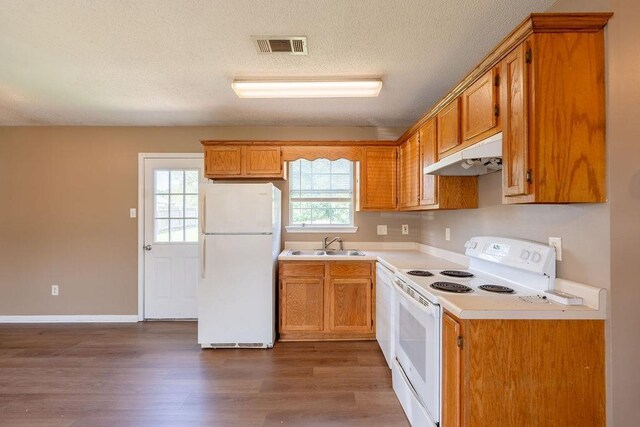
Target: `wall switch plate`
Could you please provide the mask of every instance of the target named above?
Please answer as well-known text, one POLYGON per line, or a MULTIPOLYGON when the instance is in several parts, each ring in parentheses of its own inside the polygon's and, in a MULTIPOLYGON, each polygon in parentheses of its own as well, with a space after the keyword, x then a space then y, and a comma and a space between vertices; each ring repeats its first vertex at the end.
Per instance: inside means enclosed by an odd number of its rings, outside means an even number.
POLYGON ((377 235, 387 235, 387 225, 378 225, 377 228, 377 235))
POLYGON ((555 248, 556 256, 556 260, 558 261, 562 261, 562 238, 560 237, 549 237, 549 245, 554 247, 555 248))
POLYGON ((450 241, 450 233, 451 235, 450 231, 451 231, 449 227, 445 228, 445 239, 446 241, 450 241))
POLYGON ((402 227, 402 234, 404 235, 408 235, 409 233, 409 225, 407 224, 403 224, 402 227))
POLYGON ((59 286, 57 285, 52 285, 51 288, 51 295, 54 296, 58 296, 59 294, 59 286))
POLYGON ((130 208, 130 218, 136 218, 137 214, 137 209, 135 208, 130 208))

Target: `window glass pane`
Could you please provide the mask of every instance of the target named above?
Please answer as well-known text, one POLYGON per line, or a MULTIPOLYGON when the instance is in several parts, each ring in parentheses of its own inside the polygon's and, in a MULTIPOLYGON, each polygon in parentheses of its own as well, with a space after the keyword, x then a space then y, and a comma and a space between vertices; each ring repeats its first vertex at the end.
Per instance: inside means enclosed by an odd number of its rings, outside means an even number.
POLYGON ((198 219, 185 219, 185 242, 198 242, 199 233, 198 232, 198 219))
POLYGON ((184 171, 180 170, 178 171, 174 170, 170 172, 170 189, 172 194, 179 193, 177 194, 184 193, 184 171))
POLYGON ((193 170, 189 171, 185 171, 185 193, 198 194, 199 179, 199 175, 197 170, 193 170))
POLYGON ((198 218, 198 195, 185 195, 185 207, 184 218, 198 218))
POLYGON ((165 194, 169 193, 169 171, 163 170, 155 170, 155 194, 165 194))
POLYGON ((169 195, 155 195, 155 218, 169 218, 169 195))
POLYGON ((165 219, 155 219, 155 242, 169 242, 169 220, 165 219))
POLYGON ((172 194, 170 197, 170 218, 177 218, 184 217, 184 195, 176 195, 172 194))
POLYGON ((180 242, 184 241, 184 219, 170 219, 170 242, 180 242))
POLYGON ((303 159, 289 163, 290 172, 289 176, 290 193, 290 223, 295 224, 324 225, 336 224, 343 225, 352 224, 353 199, 353 162, 344 159, 333 161, 322 159, 311 161, 303 159))

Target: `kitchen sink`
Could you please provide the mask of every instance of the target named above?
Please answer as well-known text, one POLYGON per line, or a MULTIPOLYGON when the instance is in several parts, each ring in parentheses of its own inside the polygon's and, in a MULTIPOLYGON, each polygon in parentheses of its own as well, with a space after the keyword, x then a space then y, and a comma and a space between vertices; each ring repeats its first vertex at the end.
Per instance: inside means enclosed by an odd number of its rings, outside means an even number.
POLYGON ((327 255, 340 256, 365 256, 363 255, 365 254, 358 250, 338 250, 334 251, 327 251, 326 253, 327 255))
POLYGON ((358 250, 297 250, 291 250, 288 255, 297 256, 322 256, 326 255, 333 256, 365 256, 365 254, 358 250))

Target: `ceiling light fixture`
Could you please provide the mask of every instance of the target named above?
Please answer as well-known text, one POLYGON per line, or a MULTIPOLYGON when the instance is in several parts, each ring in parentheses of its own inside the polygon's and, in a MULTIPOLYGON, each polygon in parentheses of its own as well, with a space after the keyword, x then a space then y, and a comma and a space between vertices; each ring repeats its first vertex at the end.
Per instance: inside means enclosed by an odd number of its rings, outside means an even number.
POLYGON ((382 79, 346 79, 342 80, 234 80, 232 84, 233 89, 239 98, 320 98, 343 97, 377 97, 382 87, 382 79))

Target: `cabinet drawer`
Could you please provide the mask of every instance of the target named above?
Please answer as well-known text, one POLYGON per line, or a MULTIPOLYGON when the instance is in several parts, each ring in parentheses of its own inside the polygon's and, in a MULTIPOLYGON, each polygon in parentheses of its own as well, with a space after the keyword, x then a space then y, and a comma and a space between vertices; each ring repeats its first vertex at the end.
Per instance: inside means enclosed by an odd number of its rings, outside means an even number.
POLYGON ((324 277, 325 268, 324 263, 318 262, 305 262, 294 261, 290 262, 285 262, 280 265, 280 275, 283 277, 324 277))
POLYGON ((356 277, 372 277, 372 267, 370 262, 363 262, 345 261, 343 262, 334 262, 330 263, 329 267, 330 271, 329 273, 331 277, 345 277, 349 278, 356 277))

